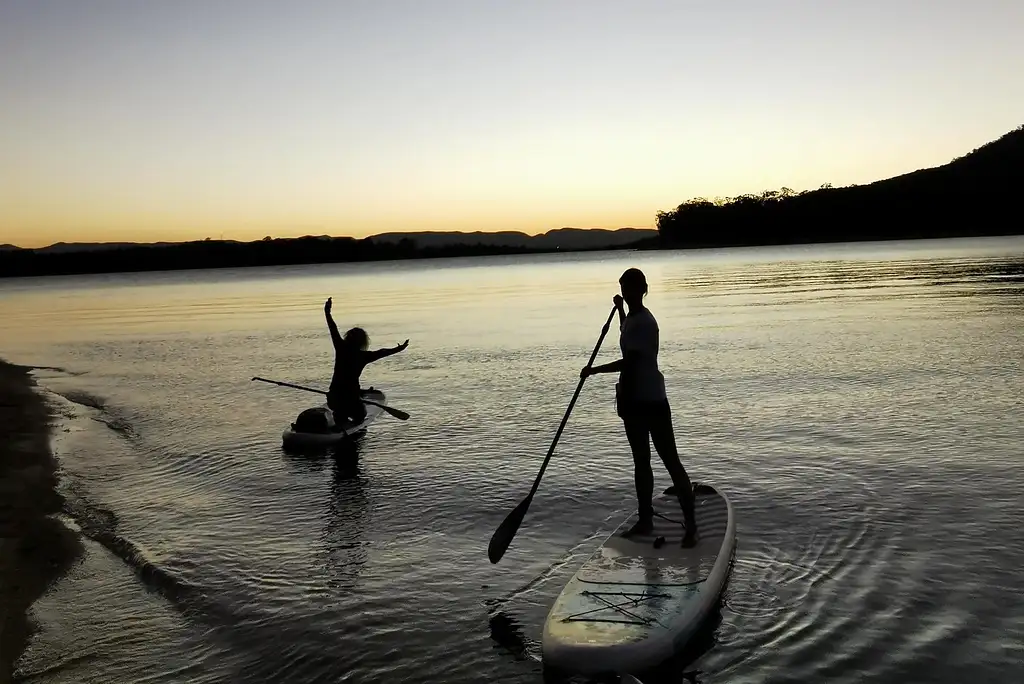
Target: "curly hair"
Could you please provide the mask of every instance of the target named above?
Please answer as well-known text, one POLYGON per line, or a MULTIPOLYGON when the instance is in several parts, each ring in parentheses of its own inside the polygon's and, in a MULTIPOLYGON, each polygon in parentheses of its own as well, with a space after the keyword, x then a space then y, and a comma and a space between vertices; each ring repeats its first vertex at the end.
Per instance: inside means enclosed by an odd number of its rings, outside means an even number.
POLYGON ((368 348, 370 340, 368 334, 360 327, 353 327, 345 333, 344 338, 347 343, 358 349, 363 350, 368 348))

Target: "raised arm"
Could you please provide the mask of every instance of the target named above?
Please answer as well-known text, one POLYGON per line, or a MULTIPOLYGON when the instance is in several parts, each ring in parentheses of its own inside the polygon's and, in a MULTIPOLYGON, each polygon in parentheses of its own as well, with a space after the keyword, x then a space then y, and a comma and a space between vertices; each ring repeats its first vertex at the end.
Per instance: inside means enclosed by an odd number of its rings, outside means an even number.
POLYGON ((327 323, 335 349, 338 349, 342 343, 342 339, 337 326, 331 315, 332 299, 330 296, 325 303, 324 310, 327 323))
POLYGON ((408 338, 406 341, 394 347, 388 348, 383 348, 369 352, 368 353, 367 362, 372 362, 397 353, 403 351, 409 344, 408 338))
POLYGON ((614 301, 619 313, 620 322, 621 340, 625 341, 623 358, 601 365, 584 367, 579 374, 581 378, 596 374, 609 373, 616 373, 624 371, 632 372, 632 368, 638 363, 643 352, 636 344, 635 335, 628 334, 625 329, 626 317, 622 307, 622 298, 616 294, 614 301))

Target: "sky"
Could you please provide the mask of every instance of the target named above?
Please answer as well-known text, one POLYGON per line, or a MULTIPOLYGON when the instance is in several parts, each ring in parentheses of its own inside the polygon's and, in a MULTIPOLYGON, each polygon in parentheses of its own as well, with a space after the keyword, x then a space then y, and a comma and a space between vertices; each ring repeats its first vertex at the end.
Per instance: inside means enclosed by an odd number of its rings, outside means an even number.
POLYGON ((693 1, 591 0, 0 0, 0 242, 33 248, 57 242, 190 240, 208 237, 243 240, 316 234, 363 236, 389 231, 452 230, 519 230, 532 234, 565 226, 590 228, 655 227, 656 214, 695 197, 725 197, 785 186, 797 190, 867 182, 947 162, 1024 124, 1024 0, 693 1))

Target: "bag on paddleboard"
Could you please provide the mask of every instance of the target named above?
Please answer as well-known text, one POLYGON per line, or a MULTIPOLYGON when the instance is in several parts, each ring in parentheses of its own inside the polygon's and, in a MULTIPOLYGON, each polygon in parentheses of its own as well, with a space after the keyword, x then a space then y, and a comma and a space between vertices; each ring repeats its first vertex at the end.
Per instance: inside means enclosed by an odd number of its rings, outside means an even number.
POLYGON ((293 430, 298 432, 315 433, 328 433, 332 431, 333 421, 329 421, 327 413, 322 407, 317 407, 304 410, 301 412, 296 420, 292 425, 293 430))

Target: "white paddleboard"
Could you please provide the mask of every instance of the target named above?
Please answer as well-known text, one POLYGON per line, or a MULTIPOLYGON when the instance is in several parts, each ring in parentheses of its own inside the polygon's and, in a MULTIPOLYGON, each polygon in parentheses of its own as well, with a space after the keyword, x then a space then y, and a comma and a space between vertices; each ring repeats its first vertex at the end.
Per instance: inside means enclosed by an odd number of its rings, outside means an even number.
MULTIPOLYGON (((332 429, 328 432, 305 432, 294 430, 294 424, 282 432, 283 446, 292 448, 329 447, 339 443, 357 433, 364 430, 383 412, 383 408, 365 403, 366 415, 362 421, 354 424, 347 422, 340 425, 335 424, 330 410, 325 403, 322 407, 325 411, 332 429)), ((382 391, 371 388, 361 393, 364 398, 386 405, 386 396, 382 391)))
POLYGON ((695 486, 698 544, 692 548, 682 548, 682 514, 677 496, 665 492, 654 499, 655 523, 652 534, 626 538, 621 535, 638 520, 636 511, 618 527, 572 577, 553 604, 545 622, 542 639, 542 660, 548 666, 578 674, 637 673, 662 663, 683 647, 713 608, 726 581, 735 549, 735 524, 731 505, 726 496, 703 482, 695 486), (665 540, 657 549, 654 542, 661 536, 665 540))

